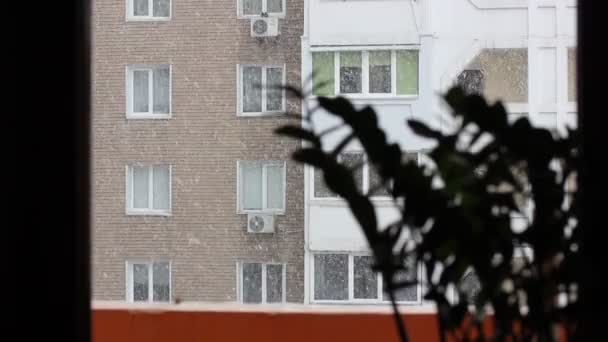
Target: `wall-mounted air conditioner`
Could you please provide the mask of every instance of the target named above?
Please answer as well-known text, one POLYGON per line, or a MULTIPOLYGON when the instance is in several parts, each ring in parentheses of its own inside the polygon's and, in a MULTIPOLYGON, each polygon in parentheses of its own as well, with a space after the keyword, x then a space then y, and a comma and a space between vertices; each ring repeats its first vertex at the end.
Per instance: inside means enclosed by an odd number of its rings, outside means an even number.
POLYGON ((257 214, 251 213, 247 215, 247 232, 252 233, 274 233, 275 228, 274 227, 274 216, 269 214, 257 214))
POLYGON ((261 17, 257 18, 251 18, 251 37, 269 37, 278 35, 278 19, 275 17, 261 17))

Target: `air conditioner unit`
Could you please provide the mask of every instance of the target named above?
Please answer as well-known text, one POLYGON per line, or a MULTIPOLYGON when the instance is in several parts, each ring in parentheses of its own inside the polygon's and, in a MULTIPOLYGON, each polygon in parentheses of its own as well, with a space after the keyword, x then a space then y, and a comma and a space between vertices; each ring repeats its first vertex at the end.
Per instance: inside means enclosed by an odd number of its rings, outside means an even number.
POLYGON ((278 18, 274 17, 260 17, 251 19, 251 37, 263 37, 278 36, 278 18))
POLYGON ((247 219, 247 231, 250 233, 274 233, 274 216, 267 214, 248 214, 247 219))

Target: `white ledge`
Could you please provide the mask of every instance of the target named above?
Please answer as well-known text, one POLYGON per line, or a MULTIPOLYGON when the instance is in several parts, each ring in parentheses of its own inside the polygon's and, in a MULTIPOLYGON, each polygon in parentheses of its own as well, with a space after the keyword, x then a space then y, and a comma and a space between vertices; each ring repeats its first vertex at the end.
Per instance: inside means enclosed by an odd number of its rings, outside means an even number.
POLYGON ((522 8, 528 8, 528 0, 469 0, 473 5, 479 9, 501 9, 522 8))
MULTIPOLYGON (((352 304, 348 305, 290 304, 267 305, 259 304, 223 303, 193 302, 183 302, 178 304, 172 303, 134 303, 122 301, 108 301, 94 300, 92 303, 92 310, 115 310, 161 312, 216 312, 283 313, 337 314, 384 314, 389 315, 393 313, 390 305, 370 305, 352 304)), ((420 305, 399 305, 400 314, 437 314, 435 304, 422 304, 420 305)))

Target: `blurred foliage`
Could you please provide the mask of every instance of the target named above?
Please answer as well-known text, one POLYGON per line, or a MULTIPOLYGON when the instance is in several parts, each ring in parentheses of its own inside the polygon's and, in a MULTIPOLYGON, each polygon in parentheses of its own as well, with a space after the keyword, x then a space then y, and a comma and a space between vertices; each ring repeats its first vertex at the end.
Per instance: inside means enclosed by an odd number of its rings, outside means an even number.
MULTIPOLYGON (((317 110, 308 110, 302 115, 289 115, 302 121, 296 125, 287 125, 276 129, 277 134, 305 141, 304 146, 293 153, 293 159, 320 170, 329 189, 344 199, 363 231, 375 260, 374 269, 382 274, 388 292, 425 282, 425 299, 436 303, 442 340, 450 336, 457 340, 554 341, 556 326, 561 325, 570 337, 574 333, 577 302, 577 272, 580 231, 577 227, 576 167, 578 154, 577 131, 569 129, 566 137, 559 137, 545 129, 533 127, 525 116, 509 124, 506 110, 500 102, 488 104, 482 96, 465 94, 462 88, 453 87, 442 98, 449 107, 455 127, 451 134, 439 131, 418 120, 407 120, 407 124, 415 134, 432 140, 435 144, 427 156, 434 165, 421 165, 405 155, 399 145, 388 142, 373 109, 368 106, 358 109, 344 97, 317 97, 319 107, 342 121, 339 127, 316 133, 312 116, 319 115, 317 110), (379 227, 370 193, 361 193, 353 177, 353 169, 339 163, 337 155, 354 139, 359 141, 371 167, 375 168, 400 211, 400 219, 386 227, 379 227), (403 262, 412 258, 425 267, 422 279, 399 283, 397 272, 411 272, 412 263, 403 262), (329 149, 322 144, 322 138, 345 126, 351 129, 338 145, 329 149), (460 280, 471 271, 475 272, 477 285, 474 301, 460 280), (493 313, 495 330, 492 336, 483 334, 482 323, 489 307, 493 313), (523 229, 515 229, 514 223, 518 220, 525 223, 523 229)), ((406 332, 393 301, 402 340, 407 340, 406 332)), ((302 98, 308 96, 290 87, 291 92, 302 98)))

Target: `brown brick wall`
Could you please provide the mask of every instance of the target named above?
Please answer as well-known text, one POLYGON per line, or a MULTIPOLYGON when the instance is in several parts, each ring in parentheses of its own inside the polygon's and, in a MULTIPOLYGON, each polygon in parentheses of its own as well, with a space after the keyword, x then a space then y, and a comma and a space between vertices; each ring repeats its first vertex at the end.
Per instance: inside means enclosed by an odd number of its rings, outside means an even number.
MULTIPOLYGON (((277 217, 277 233, 270 236, 246 234, 246 216, 236 214, 236 160, 273 159, 287 160, 298 143, 272 135, 273 128, 288 121, 284 118, 237 118, 236 113, 236 64, 241 63, 286 63, 288 84, 300 85, 300 40, 303 22, 303 0, 287 1, 287 17, 280 20, 280 37, 261 42, 249 36, 249 20, 237 20, 236 0, 224 1, 172 0, 172 20, 165 22, 125 22, 125 0, 96 0, 94 6, 93 33, 94 82, 93 93, 93 170, 94 174, 93 251, 93 294, 95 299, 120 300, 125 298, 125 261, 130 259, 165 258, 172 260, 172 295, 185 300, 208 301, 232 301, 236 299, 236 262, 244 260, 286 262, 287 268, 288 302, 302 302, 304 281, 304 191, 303 167, 287 162, 287 200, 286 215, 277 217), (167 120, 127 120, 125 116, 125 66, 139 63, 172 65, 172 118, 167 120), (159 162, 172 164, 172 217, 126 216, 125 211, 125 165, 132 162, 159 162)), ((299 101, 288 98, 288 108, 299 110, 299 101)))

